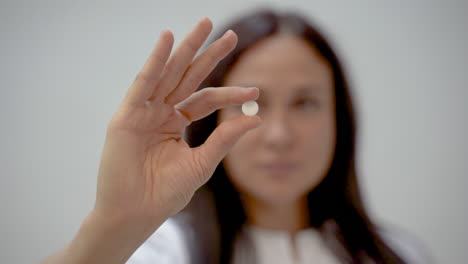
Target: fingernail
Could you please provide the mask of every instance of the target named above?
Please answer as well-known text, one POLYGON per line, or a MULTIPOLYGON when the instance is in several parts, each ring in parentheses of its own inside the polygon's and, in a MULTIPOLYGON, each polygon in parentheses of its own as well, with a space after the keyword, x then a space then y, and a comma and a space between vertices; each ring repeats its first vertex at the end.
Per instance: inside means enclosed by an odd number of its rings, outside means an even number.
POLYGON ((166 29, 165 29, 161 31, 160 36, 161 37, 165 34, 169 34, 172 32, 170 30, 166 29))
POLYGON ((260 92, 259 88, 255 87, 249 87, 246 89, 251 90, 255 90, 259 92, 260 92))
POLYGON ((210 23, 211 26, 212 24, 211 20, 207 17, 202 17, 199 21, 200 25, 202 23, 210 23))
POLYGON ((260 93, 260 92, 259 88, 255 87, 249 87, 245 89, 247 90, 246 91, 247 93, 252 91, 253 90, 257 91, 256 94, 257 94, 256 99, 259 97, 260 93))
POLYGON ((224 37, 228 36, 230 34, 234 33, 231 29, 227 31, 226 31, 224 35, 222 36, 224 37))

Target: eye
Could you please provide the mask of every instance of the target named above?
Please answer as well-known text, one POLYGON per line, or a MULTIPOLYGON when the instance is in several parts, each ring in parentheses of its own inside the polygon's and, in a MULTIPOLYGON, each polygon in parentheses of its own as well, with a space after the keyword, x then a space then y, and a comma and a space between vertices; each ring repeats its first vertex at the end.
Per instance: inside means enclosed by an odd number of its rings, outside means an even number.
POLYGON ((304 110, 313 110, 318 109, 320 105, 318 100, 315 98, 301 98, 295 101, 295 106, 300 108, 304 110))

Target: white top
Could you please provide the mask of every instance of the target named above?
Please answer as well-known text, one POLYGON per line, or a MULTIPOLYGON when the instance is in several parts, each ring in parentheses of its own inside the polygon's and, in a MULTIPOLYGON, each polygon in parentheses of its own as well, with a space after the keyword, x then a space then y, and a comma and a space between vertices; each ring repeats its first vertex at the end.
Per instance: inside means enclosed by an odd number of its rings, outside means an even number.
MULTIPOLYGON (((234 264, 242 263, 242 256, 249 255, 244 251, 249 250, 254 250, 257 264, 273 264, 277 263, 286 264, 318 263, 319 264, 335 264, 340 262, 326 246, 319 232, 313 229, 308 229, 298 232, 293 238, 287 231, 275 231, 254 227, 245 227, 244 230, 250 239, 252 245, 248 245, 236 244, 234 255, 234 264)), ((153 234, 144 243, 131 257, 126 264, 189 264, 190 256, 185 233, 183 228, 178 225, 179 224, 170 218, 153 234)), ((415 239, 407 234, 397 229, 394 230, 384 229, 380 233, 388 244, 402 257, 409 263, 418 264, 434 263, 433 262, 425 247, 415 239)))
POLYGON ((189 251, 186 244, 184 235, 181 229, 174 220, 169 219, 158 228, 156 232, 151 235, 135 252, 126 263, 129 264, 151 264, 155 263, 162 264, 185 264, 189 263, 189 251))
MULTIPOLYGON (((278 231, 249 226, 244 229, 251 239, 255 250, 256 263, 261 264, 289 263, 300 264, 310 263, 323 264, 337 264, 340 262, 333 253, 326 247, 324 242, 320 233, 314 229, 307 229, 299 231, 293 236, 287 231, 278 231)), ((235 250, 235 254, 242 254, 239 250, 235 250)))
MULTIPOLYGON (((251 239, 254 247, 257 264, 273 264, 277 263, 286 264, 290 263, 299 264, 306 263, 329 264, 335 264, 339 263, 332 253, 325 246, 319 233, 312 229, 303 230, 299 232, 293 238, 287 231, 275 231, 263 229, 255 227, 246 227, 245 230, 251 239)), ((185 264, 189 263, 189 251, 185 243, 184 235, 181 228, 172 220, 169 219, 152 235, 145 242, 131 257, 126 264, 148 264, 152 263, 165 264, 185 264)), ((236 256, 246 253, 241 250, 235 250, 234 260, 236 256)))

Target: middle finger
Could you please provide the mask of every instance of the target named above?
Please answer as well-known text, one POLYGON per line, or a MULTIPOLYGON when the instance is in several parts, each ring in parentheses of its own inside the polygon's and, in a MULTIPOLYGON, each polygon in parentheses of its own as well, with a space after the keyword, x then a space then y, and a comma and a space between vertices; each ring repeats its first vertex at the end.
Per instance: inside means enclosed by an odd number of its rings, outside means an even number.
POLYGON ((212 43, 203 53, 196 57, 192 63, 190 68, 186 71, 178 85, 166 98, 166 103, 171 104, 176 104, 186 98, 195 91, 203 80, 211 73, 218 63, 230 53, 235 47, 237 43, 237 36, 233 31, 229 30, 224 35, 224 36, 212 43))
POLYGON ((155 92, 152 97, 157 99, 164 100, 165 98, 177 85, 196 54, 207 38, 212 29, 212 22, 207 18, 203 18, 198 23, 194 29, 188 34, 178 47, 167 63, 162 77, 155 92))

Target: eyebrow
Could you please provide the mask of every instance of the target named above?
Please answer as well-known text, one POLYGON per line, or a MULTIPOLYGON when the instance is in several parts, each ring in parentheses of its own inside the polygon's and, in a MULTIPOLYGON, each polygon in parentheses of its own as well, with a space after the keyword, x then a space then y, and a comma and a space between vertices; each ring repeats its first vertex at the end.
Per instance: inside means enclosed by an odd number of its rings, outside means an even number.
POLYGON ((308 94, 313 93, 311 94, 323 93, 324 91, 323 87, 322 87, 318 85, 312 85, 309 84, 305 85, 300 85, 298 89, 297 87, 295 90, 295 94, 301 95, 308 94))

